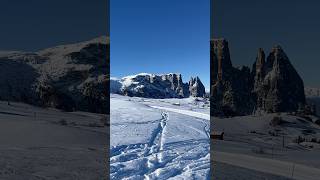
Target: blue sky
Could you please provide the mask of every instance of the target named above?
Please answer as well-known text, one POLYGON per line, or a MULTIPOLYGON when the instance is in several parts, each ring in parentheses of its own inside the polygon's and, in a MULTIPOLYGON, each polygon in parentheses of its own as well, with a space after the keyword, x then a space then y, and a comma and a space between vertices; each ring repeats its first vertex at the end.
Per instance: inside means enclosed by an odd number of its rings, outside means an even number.
POLYGON ((110 51, 111 67, 111 76, 118 77, 144 72, 159 74, 174 72, 181 73, 184 81, 188 81, 191 76, 198 76, 208 88, 210 71, 209 67, 210 61, 209 62, 210 52, 209 48, 210 30, 210 0, 148 0, 110 0, 110 39, 111 47, 110 51))
POLYGON ((320 20, 319 22, 320 13, 319 9, 320 5, 320 1, 314 0, 240 0, 214 0, 213 13, 213 23, 211 35, 214 37, 225 37, 229 42, 231 58, 234 65, 247 65, 251 67, 256 57, 259 47, 263 47, 267 55, 275 44, 280 44, 304 81, 305 86, 320 87, 320 80, 319 82, 320 73, 319 69, 320 65, 319 57, 320 47, 320 20))
POLYGON ((91 39, 108 33, 108 29, 107 24, 108 20, 107 13, 107 0, 24 0, 1 0, 0 5, 1 9, 0 14, 1 29, 0 38, 0 50, 12 50, 33 51, 61 44, 77 42, 91 39))

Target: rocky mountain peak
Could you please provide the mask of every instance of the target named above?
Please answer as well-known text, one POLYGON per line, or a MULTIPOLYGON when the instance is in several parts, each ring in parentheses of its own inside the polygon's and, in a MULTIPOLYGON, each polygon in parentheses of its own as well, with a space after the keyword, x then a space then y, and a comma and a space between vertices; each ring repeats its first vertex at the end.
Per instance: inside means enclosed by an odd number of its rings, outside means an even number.
POLYGON ((228 41, 225 39, 213 39, 211 42, 211 51, 210 55, 211 67, 211 96, 212 108, 212 114, 227 114, 231 115, 240 114, 245 114, 249 112, 252 105, 249 99, 251 92, 249 88, 251 86, 250 81, 251 83, 250 69, 246 67, 237 68, 232 66, 228 44, 228 41))
POLYGON ((265 65, 266 63, 265 58, 265 54, 263 49, 259 47, 257 55, 256 60, 253 65, 252 72, 254 76, 254 91, 258 91, 257 90, 262 87, 261 86, 263 79, 265 75, 265 69, 266 69, 265 65))
POLYGON ((263 68, 265 64, 265 54, 263 49, 261 48, 259 48, 257 56, 255 66, 256 64, 256 73, 259 73, 263 71, 263 68))
POLYGON ((225 39, 213 39, 213 41, 211 43, 212 49, 211 47, 212 56, 214 57, 210 58, 213 60, 211 64, 211 68, 214 69, 213 79, 214 81, 223 79, 224 78, 228 78, 228 74, 231 72, 229 71, 232 67, 232 63, 231 62, 229 49, 228 45, 228 41, 225 39))
POLYGON ((275 68, 279 67, 280 64, 291 64, 289 60, 289 59, 284 51, 280 45, 275 45, 271 50, 267 58, 267 67, 269 72, 271 69, 275 69, 275 68))
POLYGON ((291 63, 288 57, 282 48, 278 44, 272 48, 272 49, 267 59, 268 67, 262 86, 261 90, 261 94, 264 98, 260 107, 268 112, 273 112, 294 111, 298 109, 298 107, 305 104, 305 100, 304 87, 303 81, 291 63))
POLYGON ((277 44, 273 46, 271 52, 272 53, 284 52, 281 46, 282 45, 277 44))
POLYGON ((191 77, 190 81, 189 82, 189 87, 190 95, 194 97, 204 97, 205 95, 205 88, 201 81, 200 82, 200 78, 197 76, 195 77, 191 77))
POLYGON ((189 95, 188 90, 187 92, 186 84, 183 83, 181 74, 177 73, 170 73, 168 74, 162 75, 162 79, 165 81, 169 81, 171 86, 171 89, 175 91, 180 97, 184 97, 189 95))

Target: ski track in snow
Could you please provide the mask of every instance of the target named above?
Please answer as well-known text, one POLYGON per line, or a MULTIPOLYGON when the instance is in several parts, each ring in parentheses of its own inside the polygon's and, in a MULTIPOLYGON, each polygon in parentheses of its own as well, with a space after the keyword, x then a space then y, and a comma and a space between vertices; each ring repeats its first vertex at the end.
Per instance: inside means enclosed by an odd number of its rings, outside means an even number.
MULTIPOLYGON (((176 133, 172 131, 172 127, 179 116, 179 112, 170 108, 166 109, 163 109, 146 105, 146 107, 155 109, 154 111, 161 113, 161 119, 155 120, 148 120, 136 123, 132 122, 124 123, 111 122, 111 127, 125 124, 130 125, 131 123, 135 125, 144 124, 155 124, 154 129, 151 134, 148 142, 125 145, 118 145, 111 148, 110 167, 110 179, 175 179, 179 178, 188 179, 209 179, 210 161, 209 146, 210 148, 209 135, 210 127, 209 122, 203 118, 199 120, 199 113, 196 117, 188 116, 183 116, 191 118, 201 125, 200 128, 193 127, 192 124, 188 125, 181 121, 181 127, 202 135, 202 138, 194 137, 194 139, 180 139, 172 141, 169 136, 176 133)), ((186 115, 185 111, 184 109, 182 114, 186 115)), ((193 113, 191 110, 188 115, 193 113)), ((203 113, 201 117, 205 117, 203 113)))
POLYGON ((174 112, 190 116, 195 117, 202 119, 210 120, 210 115, 208 114, 206 114, 198 112, 191 111, 187 110, 179 109, 170 108, 159 106, 150 106, 150 107, 158 109, 161 109, 174 112))
MULTIPOLYGON (((194 117, 201 119, 209 120, 210 122, 210 116, 211 115, 198 112, 191 111, 178 109, 164 107, 158 106, 150 106, 150 107, 158 109, 161 109, 174 112, 194 117)), ((201 122, 205 125, 202 132, 205 132, 208 138, 209 140, 210 138, 210 123, 204 123, 202 120, 201 122)), ((197 129, 192 127, 193 126, 188 126, 191 128, 198 131, 197 129)), ((198 121, 200 120, 194 119, 198 121)))

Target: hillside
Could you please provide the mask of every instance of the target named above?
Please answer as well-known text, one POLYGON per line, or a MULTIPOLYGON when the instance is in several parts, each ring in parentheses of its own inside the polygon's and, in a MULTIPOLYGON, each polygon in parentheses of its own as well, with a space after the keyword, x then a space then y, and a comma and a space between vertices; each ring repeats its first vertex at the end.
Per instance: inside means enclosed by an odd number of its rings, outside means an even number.
POLYGON ((108 89, 109 59, 109 38, 103 36, 89 41, 72 44, 62 45, 55 47, 46 49, 36 52, 18 52, 16 51, 0 52, 0 83, 1 87, 0 94, 0 100, 23 102, 44 107, 52 107, 70 111, 78 110, 92 112, 103 113, 107 113, 108 109, 109 93, 105 90, 108 89))

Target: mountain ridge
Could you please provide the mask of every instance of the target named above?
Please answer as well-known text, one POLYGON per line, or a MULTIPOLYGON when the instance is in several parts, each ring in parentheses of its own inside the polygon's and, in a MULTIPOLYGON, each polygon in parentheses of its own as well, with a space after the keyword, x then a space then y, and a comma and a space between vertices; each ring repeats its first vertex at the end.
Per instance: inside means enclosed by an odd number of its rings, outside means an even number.
POLYGON ((183 98, 191 96, 196 97, 205 97, 205 89, 202 83, 198 77, 192 77, 188 83, 184 83, 182 80, 182 75, 179 73, 157 74, 147 73, 138 73, 138 74, 122 77, 124 78, 116 78, 112 77, 110 83, 111 87, 110 88, 112 93, 122 94, 122 95, 143 97, 152 98, 183 98))
POLYGON ((109 75, 109 52, 110 54, 109 37, 102 36, 88 41, 77 43, 62 45, 49 48, 36 52, 7 51, 7 53, 2 52, 0 58, 0 69, 2 73, 0 84, 3 88, 0 91, 0 99, 2 100, 23 102, 44 107, 52 107, 69 111, 77 110, 101 113, 107 113, 108 109, 109 93, 104 89, 108 89, 109 75))

